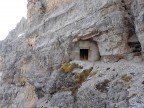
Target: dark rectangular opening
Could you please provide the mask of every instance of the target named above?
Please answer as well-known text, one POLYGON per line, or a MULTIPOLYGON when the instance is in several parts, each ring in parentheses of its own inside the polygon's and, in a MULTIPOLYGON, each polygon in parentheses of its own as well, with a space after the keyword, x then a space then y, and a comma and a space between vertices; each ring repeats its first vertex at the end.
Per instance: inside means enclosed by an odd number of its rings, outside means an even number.
POLYGON ((128 42, 129 47, 131 48, 133 52, 141 52, 141 46, 140 42, 128 42))
POLYGON ((88 49, 80 49, 80 60, 88 60, 88 49))

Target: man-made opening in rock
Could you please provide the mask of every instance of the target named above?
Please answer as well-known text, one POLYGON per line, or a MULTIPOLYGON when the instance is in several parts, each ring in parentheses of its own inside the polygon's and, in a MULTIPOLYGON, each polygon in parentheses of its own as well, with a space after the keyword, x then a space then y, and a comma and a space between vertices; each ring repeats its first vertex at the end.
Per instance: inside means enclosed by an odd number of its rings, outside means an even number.
POLYGON ((80 60, 88 60, 88 55, 89 49, 80 49, 80 60))
POLYGON ((74 43, 75 44, 71 52, 70 59, 73 60, 87 60, 92 62, 97 61, 100 59, 100 56, 98 47, 96 42, 92 40, 80 40, 74 43))
POLYGON ((135 35, 131 35, 133 36, 129 37, 128 42, 129 47, 131 48, 131 52, 136 54, 137 56, 137 54, 140 55, 141 55, 141 49, 142 51, 141 44, 139 41, 137 36, 135 35))
POLYGON ((134 51, 134 53, 137 52, 141 52, 141 46, 140 42, 130 42, 128 43, 133 53, 134 51))

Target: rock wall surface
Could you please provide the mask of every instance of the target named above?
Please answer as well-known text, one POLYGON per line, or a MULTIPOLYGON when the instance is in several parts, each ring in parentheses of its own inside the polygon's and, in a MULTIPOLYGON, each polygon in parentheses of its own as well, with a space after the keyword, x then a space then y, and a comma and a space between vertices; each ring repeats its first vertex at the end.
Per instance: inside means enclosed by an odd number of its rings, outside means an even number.
POLYGON ((28 4, 27 6, 28 10, 27 19, 22 18, 22 19, 15 29, 11 31, 6 39, 0 42, 0 73, 2 73, 0 84, 0 108, 144 108, 144 93, 143 95, 144 87, 143 72, 144 68, 143 59, 144 45, 143 26, 144 4, 143 0, 28 0, 28 4), (93 41, 98 45, 99 57, 101 60, 94 62, 72 60, 70 56, 75 46, 75 43, 81 40, 84 40, 89 39, 93 41))

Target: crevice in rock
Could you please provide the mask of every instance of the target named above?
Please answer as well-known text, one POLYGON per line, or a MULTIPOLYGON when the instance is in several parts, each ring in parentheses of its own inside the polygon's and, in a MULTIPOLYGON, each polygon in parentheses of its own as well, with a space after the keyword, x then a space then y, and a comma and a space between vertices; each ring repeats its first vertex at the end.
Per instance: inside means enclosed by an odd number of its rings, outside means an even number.
POLYGON ((132 50, 132 52, 135 52, 133 53, 137 52, 141 52, 141 46, 140 42, 129 42, 128 44, 132 50))
MULTIPOLYGON (((141 43, 140 43, 136 34, 135 28, 133 20, 129 21, 130 23, 130 29, 128 39, 128 45, 130 48, 132 53, 141 53, 142 48, 141 47, 141 43)), ((134 16, 130 15, 130 16, 132 20, 134 16)))
POLYGON ((41 89, 43 88, 35 88, 35 92, 37 95, 38 99, 43 98, 45 94, 45 92, 41 89))
POLYGON ((121 0, 121 4, 122 3, 125 10, 129 10, 127 6, 125 5, 125 1, 123 0, 121 0))
POLYGON ((125 7, 125 9, 127 12, 128 17, 127 18, 126 20, 128 21, 128 25, 127 25, 129 29, 128 44, 128 45, 130 48, 132 53, 139 55, 141 55, 141 49, 142 51, 141 45, 136 34, 136 30, 134 21, 135 17, 133 14, 132 9, 131 11, 131 7, 132 1, 128 0, 129 1, 125 0, 121 0, 122 4, 123 2, 123 7, 125 7))

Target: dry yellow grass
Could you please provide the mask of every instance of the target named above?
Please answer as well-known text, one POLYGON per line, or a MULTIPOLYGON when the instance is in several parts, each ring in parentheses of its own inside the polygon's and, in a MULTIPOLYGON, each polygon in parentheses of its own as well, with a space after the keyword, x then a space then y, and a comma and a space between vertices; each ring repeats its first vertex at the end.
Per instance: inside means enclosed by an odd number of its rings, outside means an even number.
POLYGON ((128 74, 124 74, 121 78, 123 80, 127 82, 129 82, 132 78, 133 77, 126 75, 128 74))
POLYGON ((73 70, 77 68, 81 68, 82 67, 75 63, 65 63, 61 66, 61 70, 65 73, 69 73, 73 71, 73 70))
POLYGON ((78 84, 82 84, 82 82, 84 82, 88 77, 93 68, 91 67, 90 69, 84 70, 79 74, 76 80, 76 81, 78 84))
POLYGON ((91 77, 97 74, 97 73, 98 72, 94 71, 90 73, 88 77, 91 77))

